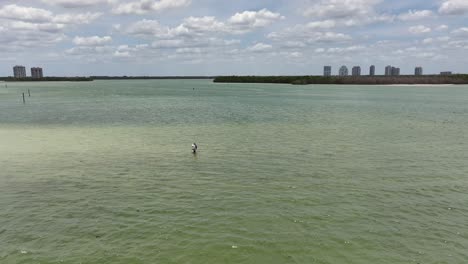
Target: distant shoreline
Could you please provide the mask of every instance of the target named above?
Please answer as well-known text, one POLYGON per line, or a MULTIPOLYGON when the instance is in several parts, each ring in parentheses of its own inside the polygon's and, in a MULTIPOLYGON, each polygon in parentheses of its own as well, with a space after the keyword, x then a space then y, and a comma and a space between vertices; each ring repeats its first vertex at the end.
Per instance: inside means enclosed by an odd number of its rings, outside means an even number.
POLYGON ((57 81, 74 82, 93 81, 93 79, 88 77, 50 77, 36 78, 28 77, 22 78, 6 77, 2 77, 4 78, 0 78, 0 80, 7 82, 52 82, 57 81))
POLYGON ((125 76, 101 76, 79 77, 50 77, 36 78, 28 77, 24 78, 4 77, 0 77, 0 81, 11 82, 49 82, 54 81, 77 82, 100 80, 182 80, 199 79, 212 80, 216 83, 261 83, 284 84, 302 85, 315 84, 357 85, 386 85, 391 86, 422 85, 453 85, 468 84, 468 74, 455 74, 453 75, 424 75, 418 76, 412 75, 390 76, 331 76, 327 77, 323 76, 216 76, 125 76))
POLYGON ((412 75, 392 76, 332 76, 328 77, 322 76, 220 76, 215 78, 213 82, 220 83, 273 83, 298 85, 319 84, 359 85, 426 85, 461 84, 468 84, 468 74, 457 74, 453 75, 426 75, 416 76, 412 75))
POLYGON ((217 77, 213 76, 91 76, 89 77, 95 80, 146 80, 157 79, 155 80, 162 79, 164 80, 169 79, 214 79, 217 77))
POLYGON ((0 77, 0 81, 11 82, 34 82, 55 81, 61 81, 78 82, 83 81, 106 80, 168 80, 172 79, 176 80, 181 79, 214 79, 217 77, 211 76, 92 76, 88 77, 49 77, 37 78, 27 77, 23 78, 5 77, 0 77))

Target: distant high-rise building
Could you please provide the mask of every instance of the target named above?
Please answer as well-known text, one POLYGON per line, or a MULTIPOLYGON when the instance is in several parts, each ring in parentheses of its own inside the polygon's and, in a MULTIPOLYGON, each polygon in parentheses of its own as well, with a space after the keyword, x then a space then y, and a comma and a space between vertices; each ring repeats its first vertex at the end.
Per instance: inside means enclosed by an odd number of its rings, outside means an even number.
POLYGON ((25 78, 26 76, 26 68, 23 66, 17 65, 13 67, 14 78, 25 78))
POLYGON ((331 76, 332 67, 330 66, 324 66, 324 76, 331 76))
POLYGON ((359 66, 354 66, 352 69, 352 75, 355 76, 360 76, 361 74, 361 67, 359 66))
POLYGON ((389 65, 385 67, 385 75, 387 76, 391 76, 392 74, 392 66, 389 65))
POLYGON ((452 72, 450 71, 443 71, 445 72, 440 72, 440 75, 452 75, 452 72))
POLYGON ((423 68, 419 66, 420 67, 416 67, 415 70, 415 75, 423 75, 423 68))
POLYGON ((43 72, 42 68, 38 67, 35 67, 31 68, 31 77, 34 78, 43 78, 43 72))
POLYGON ((390 65, 385 67, 385 75, 388 76, 399 76, 400 74, 400 68, 391 66, 390 65))
POLYGON ((370 66, 369 74, 370 76, 374 76, 375 74, 375 66, 373 65, 370 66))
POLYGON ((346 66, 342 66, 341 68, 340 66, 339 72, 339 76, 348 76, 348 68, 346 66))

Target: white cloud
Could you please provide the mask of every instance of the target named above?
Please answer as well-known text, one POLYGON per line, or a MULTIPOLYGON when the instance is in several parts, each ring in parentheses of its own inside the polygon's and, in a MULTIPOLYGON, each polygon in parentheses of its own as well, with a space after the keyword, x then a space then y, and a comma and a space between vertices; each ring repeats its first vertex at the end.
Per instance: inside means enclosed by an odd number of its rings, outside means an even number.
MULTIPOLYGON (((162 26, 159 22, 155 20, 150 20, 144 19, 131 24, 123 30, 126 33, 131 35, 142 36, 168 37, 169 33, 169 28, 162 26)), ((121 29, 121 26, 119 26, 119 29, 121 29)))
POLYGON ((364 25, 382 22, 392 22, 396 16, 387 14, 381 14, 376 12, 375 7, 383 0, 322 0, 320 3, 312 2, 310 6, 303 11, 303 14, 308 17, 323 19, 317 22, 311 22, 309 26, 317 28, 328 28, 344 26, 346 27, 355 26, 362 26, 364 25))
POLYGON ((427 38, 423 40, 422 43, 425 44, 431 44, 435 41, 434 40, 433 38, 427 38))
POLYGON ((151 12, 158 12, 169 9, 180 8, 189 6, 191 4, 191 0, 156 0, 158 1, 152 0, 138 0, 140 1, 135 1, 127 3, 119 3, 113 8, 112 12, 116 14, 137 14, 142 15, 151 12))
POLYGON ((347 41, 352 39, 351 36, 342 33, 330 32, 316 32, 316 33, 312 35, 309 41, 310 42, 334 42, 347 41))
POLYGON ((274 47, 271 45, 262 43, 258 43, 254 45, 247 48, 248 51, 255 52, 265 52, 270 50, 274 47))
POLYGON ((0 18, 25 21, 41 23, 53 21, 53 13, 47 10, 43 9, 36 8, 30 7, 25 7, 12 4, 13 5, 9 5, 3 6, 0 10, 0 18))
POLYGON ((307 24, 307 27, 311 29, 328 29, 332 28, 336 26, 336 22, 333 20, 324 20, 322 21, 317 21, 311 22, 307 24))
POLYGON ((2 51, 11 50, 20 50, 24 48, 41 47, 46 47, 65 40, 66 36, 62 32, 63 28, 59 25, 51 24, 40 24, 18 21, 13 21, 0 26, 0 32, 2 36, 0 39, 0 44, 3 48, 2 51))
POLYGON ((463 14, 468 13, 468 1, 464 0, 444 0, 441 5, 439 9, 439 13, 447 15, 459 15, 463 14))
POLYGON ((97 5, 111 2, 111 0, 61 0, 42 0, 42 2, 43 2, 50 5, 55 5, 60 6, 66 8, 77 8, 88 7, 97 5))
POLYGON ((213 31, 220 31, 224 30, 225 25, 221 22, 217 21, 216 17, 210 16, 207 16, 203 17, 190 17, 184 20, 184 27, 185 27, 192 30, 200 32, 213 31))
POLYGON ((430 33, 432 31, 431 28, 427 27, 423 25, 419 25, 417 26, 413 26, 408 29, 409 32, 413 34, 419 34, 430 33))
POLYGON ((199 54, 205 52, 207 52, 200 48, 179 48, 175 50, 176 54, 199 54))
POLYGON ((203 47, 220 47, 231 46, 239 44, 241 42, 238 40, 225 40, 218 38, 185 38, 181 39, 169 39, 157 40, 152 43, 151 47, 158 49, 173 49, 182 48, 203 47))
POLYGON ((248 29, 268 26, 277 20, 284 19, 284 16, 282 16, 278 13, 274 13, 266 9, 263 9, 259 11, 245 11, 241 13, 237 13, 231 17, 228 21, 233 27, 239 29, 244 28, 248 29))
POLYGON ((410 21, 419 20, 431 17, 434 15, 432 11, 428 10, 420 10, 416 11, 412 10, 409 10, 407 13, 401 14, 397 18, 403 21, 410 21))
POLYGON ((103 46, 111 42, 112 42, 112 38, 110 36, 98 37, 100 36, 82 37, 77 36, 73 39, 73 43, 76 45, 81 46, 103 46))
POLYGON ((21 21, 37 23, 47 23, 70 24, 87 24, 101 16, 101 13, 95 13, 73 14, 65 14, 55 15, 51 12, 47 10, 38 8, 18 6, 19 5, 9 5, 3 6, 0 10, 0 17, 5 19, 21 21))
POLYGON ((131 57, 130 52, 126 51, 120 51, 118 50, 114 52, 113 56, 115 57, 126 58, 131 57))
POLYGON ((77 46, 79 47, 74 47, 69 49, 65 51, 66 54, 71 55, 93 55, 112 54, 114 51, 114 47, 108 46, 95 46, 97 47, 89 46, 77 46))
POLYGON ((395 18, 395 16, 394 15, 384 14, 380 14, 378 15, 372 15, 359 17, 355 17, 344 20, 341 20, 339 24, 349 27, 354 26, 363 26, 376 23, 389 22, 393 22, 395 18))
POLYGON ((20 21, 12 21, 14 22, 8 23, 9 30, 10 29, 14 31, 39 31, 51 33, 57 33, 62 31, 64 27, 64 25, 60 24, 44 23, 40 24, 20 21))
POLYGON ((468 37, 468 27, 463 27, 452 31, 451 33, 456 36, 461 37, 468 37))
POLYGON ((77 25, 90 23, 101 15, 100 13, 53 14, 53 12, 40 8, 20 6, 12 4, 0 7, 0 21, 2 24, 2 35, 0 43, 7 44, 8 49, 17 48, 15 49, 27 48, 37 46, 43 47, 53 45, 66 39, 65 33, 67 28, 77 25))
POLYGON ((309 43, 324 42, 344 42, 352 40, 351 36, 346 34, 334 32, 327 32, 317 31, 314 27, 311 28, 307 25, 297 25, 291 28, 288 28, 280 32, 273 32, 267 35, 268 38, 283 43, 287 41, 301 41, 309 43))
POLYGON ((446 25, 442 25, 438 26, 435 30, 440 31, 444 31, 448 29, 449 27, 446 25))
POLYGON ((305 48, 306 46, 306 44, 304 42, 300 41, 287 41, 281 45, 282 47, 289 48, 305 48))
POLYGON ((450 40, 451 38, 448 36, 444 36, 436 38, 437 40, 438 41, 442 42, 446 42, 450 40))
POLYGON ((341 48, 342 47, 333 48, 329 48, 327 49, 327 53, 354 53, 360 51, 365 50, 365 47, 360 45, 358 46, 353 46, 341 48))
POLYGON ((87 12, 89 13, 77 14, 69 14, 57 15, 53 20, 54 23, 69 24, 88 24, 100 17, 103 13, 91 13, 87 12))
POLYGON ((192 17, 185 18, 181 24, 172 28, 166 26, 162 26, 157 20, 145 20, 138 21, 124 28, 120 26, 113 28, 122 30, 125 33, 132 35, 161 38, 168 39, 182 37, 195 37, 204 36, 212 34, 242 34, 250 32, 258 28, 267 26, 275 21, 284 18, 278 13, 273 13, 265 9, 263 9, 257 12, 253 11, 247 11, 233 15, 225 22, 217 20, 214 16, 192 17))
POLYGON ((311 17, 325 18, 330 19, 341 19, 353 17, 360 17, 372 15, 374 14, 374 6, 382 1, 380 0, 322 0, 320 3, 312 5, 304 11, 304 15, 311 17))

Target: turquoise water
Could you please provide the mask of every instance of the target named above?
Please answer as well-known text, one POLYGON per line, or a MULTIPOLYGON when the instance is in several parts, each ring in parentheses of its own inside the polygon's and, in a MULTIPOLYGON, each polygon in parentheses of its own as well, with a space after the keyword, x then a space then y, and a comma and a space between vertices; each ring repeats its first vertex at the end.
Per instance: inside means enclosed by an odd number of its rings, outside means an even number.
POLYGON ((468 263, 468 247, 468 154, 466 132, 468 128, 468 86, 301 86, 258 84, 215 84, 205 80, 166 80, 162 81, 97 81, 89 83, 9 83, 7 89, 0 82, 0 263, 316 263, 468 263), (199 153, 195 156, 190 153, 193 141, 199 145, 199 153), (22 103, 21 92, 26 92, 26 105, 22 103))

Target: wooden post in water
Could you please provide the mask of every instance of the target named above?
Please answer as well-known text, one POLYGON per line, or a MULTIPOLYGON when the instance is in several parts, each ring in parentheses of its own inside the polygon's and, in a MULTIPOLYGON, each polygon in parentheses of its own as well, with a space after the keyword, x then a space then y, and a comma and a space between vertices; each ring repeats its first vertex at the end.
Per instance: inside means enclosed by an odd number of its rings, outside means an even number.
POLYGON ((23 99, 23 104, 25 104, 25 95, 23 91, 22 95, 23 99))
POLYGON ((28 89, 29 98, 31 96, 30 89, 28 89))

